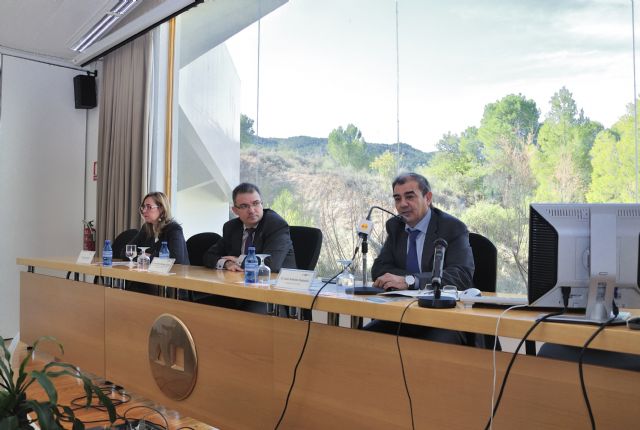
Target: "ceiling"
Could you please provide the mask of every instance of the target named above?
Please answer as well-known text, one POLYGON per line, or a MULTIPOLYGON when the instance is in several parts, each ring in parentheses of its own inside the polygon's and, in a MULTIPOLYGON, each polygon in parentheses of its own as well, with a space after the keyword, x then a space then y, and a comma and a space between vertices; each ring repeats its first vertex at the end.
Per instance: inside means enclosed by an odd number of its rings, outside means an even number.
MULTIPOLYGON (((102 53, 174 14, 178 11, 194 3, 197 0, 138 0, 138 5, 103 37, 83 53, 74 52, 70 47, 109 11, 118 4, 118 0, 0 0, 0 52, 25 54, 29 56, 46 57, 48 62, 60 64, 81 65, 96 58, 102 53)), ((205 0, 204 4, 197 7, 208 9, 215 8, 216 14, 207 13, 207 23, 193 22, 198 26, 207 25, 211 28, 220 29, 218 37, 223 39, 240 30, 257 19, 255 10, 261 10, 263 16, 287 0, 205 0)))
MULTIPOLYGON (((82 65, 97 58, 103 53, 181 10, 199 2, 197 0, 138 0, 137 4, 128 15, 118 21, 104 36, 82 53, 74 52, 70 47, 77 41, 108 12, 118 4, 118 0, 0 0, 0 53, 15 53, 23 56, 43 58, 50 63, 68 65, 82 65)), ((201 40, 201 44, 209 49, 280 6, 288 0, 204 0, 197 8, 198 13, 186 14, 183 35, 201 40)), ((200 53, 184 52, 183 56, 194 56, 200 53)))

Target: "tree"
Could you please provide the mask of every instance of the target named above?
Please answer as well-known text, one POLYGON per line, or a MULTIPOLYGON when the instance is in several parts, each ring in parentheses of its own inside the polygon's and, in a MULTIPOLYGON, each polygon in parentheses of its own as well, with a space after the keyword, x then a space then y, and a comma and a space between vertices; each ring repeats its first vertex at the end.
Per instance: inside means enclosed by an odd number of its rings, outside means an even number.
POLYGON ((541 201, 578 202, 585 201, 585 197, 591 178, 591 166, 589 153, 598 132, 602 129, 601 125, 586 118, 582 112, 579 113, 572 94, 563 86, 550 100, 551 110, 538 135, 537 146, 533 153, 532 165, 538 184, 535 199, 541 201))
POLYGON ((528 204, 535 189, 535 179, 531 169, 530 159, 538 128, 539 112, 534 100, 527 100, 523 95, 509 95, 498 101, 487 105, 477 134, 483 145, 483 150, 486 160, 483 166, 486 170, 485 187, 486 196, 490 203, 495 203, 505 209, 506 217, 502 226, 509 238, 504 244, 508 248, 507 251, 520 274, 521 279, 526 282, 526 252, 528 232, 528 204))
POLYGON ((293 194, 289 190, 285 188, 278 195, 274 200, 270 207, 286 220, 289 225, 304 226, 314 226, 313 219, 305 213, 303 205, 295 199, 293 194))
POLYGON ((499 265, 499 290, 522 293, 526 292, 523 275, 527 273, 526 263, 527 259, 526 255, 527 247, 518 242, 522 237, 513 234, 512 229, 508 227, 517 219, 512 210, 493 203, 481 202, 467 209, 461 216, 462 221, 466 224, 470 231, 479 233, 490 239, 497 246, 499 265))
POLYGON ((253 139, 255 135, 255 132, 253 128, 254 120, 243 114, 241 114, 240 123, 240 144, 245 145, 253 143, 253 139))
POLYGON ((588 202, 635 202, 635 180, 636 176, 633 108, 629 105, 628 113, 624 116, 608 130, 601 131, 597 136, 590 154, 592 161, 592 176, 591 185, 586 197, 588 202))
POLYGON ((382 154, 375 158, 370 164, 370 169, 378 173, 378 174, 383 180, 387 180, 391 182, 397 174, 397 156, 393 153, 388 150, 382 154))
POLYGON ((479 191, 482 187, 484 172, 483 166, 485 159, 482 150, 483 146, 477 137, 477 128, 469 127, 459 136, 455 134, 448 133, 444 135, 437 145, 438 150, 424 171, 425 175, 443 192, 461 201, 466 205, 470 205, 482 197, 479 191))
POLYGON ((351 123, 344 130, 341 126, 331 132, 328 138, 327 149, 330 155, 339 165, 344 167, 351 166, 359 170, 369 166, 369 160, 366 154, 366 143, 359 129, 351 123))

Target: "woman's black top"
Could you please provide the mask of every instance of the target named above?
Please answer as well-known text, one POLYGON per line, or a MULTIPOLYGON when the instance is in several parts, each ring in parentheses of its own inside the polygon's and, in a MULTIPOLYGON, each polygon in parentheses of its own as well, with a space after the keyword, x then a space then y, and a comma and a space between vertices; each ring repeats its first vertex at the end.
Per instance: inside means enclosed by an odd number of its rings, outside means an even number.
POLYGON ((190 265, 189 260, 188 253, 182 227, 177 222, 172 221, 163 228, 157 240, 152 236, 148 236, 144 227, 140 229, 136 235, 128 244, 134 244, 139 247, 149 247, 146 253, 154 257, 159 256, 159 252, 163 241, 167 242, 171 258, 175 258, 175 264, 190 265))

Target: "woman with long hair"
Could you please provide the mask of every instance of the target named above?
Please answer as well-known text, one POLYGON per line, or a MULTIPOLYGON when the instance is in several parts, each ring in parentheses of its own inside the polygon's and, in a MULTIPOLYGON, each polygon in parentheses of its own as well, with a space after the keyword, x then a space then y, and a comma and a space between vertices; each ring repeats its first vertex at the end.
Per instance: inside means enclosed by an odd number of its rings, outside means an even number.
POLYGON ((189 259, 185 240, 182 227, 172 218, 170 205, 167 196, 161 192, 151 192, 144 197, 140 208, 140 212, 145 222, 142 227, 136 235, 129 243, 138 246, 149 247, 148 253, 154 257, 158 257, 163 240, 167 242, 171 259, 175 257, 175 263, 189 265, 189 259))

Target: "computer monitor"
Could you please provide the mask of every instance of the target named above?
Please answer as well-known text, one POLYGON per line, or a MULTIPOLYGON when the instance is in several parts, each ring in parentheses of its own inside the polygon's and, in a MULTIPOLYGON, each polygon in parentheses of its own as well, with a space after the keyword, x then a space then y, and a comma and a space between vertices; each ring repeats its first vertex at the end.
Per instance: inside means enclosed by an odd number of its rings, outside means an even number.
POLYGON ((529 242, 528 299, 532 307, 563 308, 566 300, 568 308, 585 309, 585 316, 577 317, 588 322, 603 322, 610 318, 613 308, 612 301, 618 308, 640 308, 640 204, 557 204, 535 203, 530 205, 529 242))

